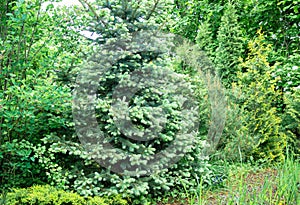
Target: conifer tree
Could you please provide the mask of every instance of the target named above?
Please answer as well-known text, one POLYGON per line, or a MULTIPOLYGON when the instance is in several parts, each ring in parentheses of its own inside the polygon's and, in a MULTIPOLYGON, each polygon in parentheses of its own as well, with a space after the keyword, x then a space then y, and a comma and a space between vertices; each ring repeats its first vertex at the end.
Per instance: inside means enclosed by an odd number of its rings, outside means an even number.
MULTIPOLYGON (((81 71, 89 71, 86 75, 82 72, 79 76, 79 84, 88 86, 93 83, 97 86, 95 103, 95 115, 97 119, 97 128, 106 136, 97 141, 108 143, 116 149, 121 151, 103 153, 97 152, 93 156, 102 166, 104 162, 116 162, 91 173, 87 169, 83 175, 87 179, 76 178, 74 188, 84 195, 86 191, 93 190, 95 194, 108 195, 115 192, 140 198, 138 203, 146 204, 144 200, 146 195, 158 195, 170 189, 179 183, 177 179, 188 179, 183 173, 193 173, 194 176, 201 176, 207 179, 209 172, 207 168, 207 159, 202 157, 201 149, 204 143, 203 136, 197 135, 194 124, 199 120, 198 109, 193 104, 198 102, 191 97, 194 87, 189 81, 184 80, 188 77, 174 72, 174 61, 167 49, 172 46, 168 40, 168 35, 162 36, 159 30, 165 17, 168 13, 168 1, 150 1, 146 0, 136 1, 124 0, 98 1, 90 6, 85 0, 81 0, 91 15, 88 25, 83 29, 88 29, 98 35, 94 42, 96 52, 87 61, 81 71), (86 180, 92 181, 91 188, 86 189, 86 180), (192 107, 195 109, 186 111, 186 107, 192 107), (100 70, 101 74, 92 76, 100 70), (173 162, 178 158, 182 160, 173 162), (95 82, 90 81, 94 78, 95 82), (173 165, 169 167, 165 165, 173 165)), ((87 123, 83 120, 88 110, 83 106, 75 112, 80 116, 75 119, 78 134, 82 129, 88 137, 90 129, 84 127, 87 123)), ((192 178, 189 174, 190 186, 196 182, 196 178, 192 178)), ((100 143, 96 146, 103 151, 106 147, 100 143)), ((75 98, 78 103, 82 99, 75 98)))
POLYGON ((234 4, 229 2, 227 5, 223 15, 221 19, 221 23, 220 27, 218 31, 217 40, 218 45, 215 51, 215 56, 214 63, 219 74, 222 78, 223 82, 226 87, 230 87, 231 83, 237 81, 236 77, 238 71, 241 71, 238 66, 239 62, 239 58, 243 55, 244 51, 243 46, 244 42, 243 41, 243 34, 240 25, 238 21, 238 17, 236 9, 234 4))
POLYGON ((286 135, 282 132, 280 127, 281 123, 281 120, 277 113, 275 103, 280 93, 275 90, 276 83, 278 79, 274 79, 270 74, 275 71, 275 66, 270 66, 268 59, 268 55, 270 55, 271 47, 265 43, 265 38, 259 29, 257 38, 249 42, 249 53, 246 59, 240 66, 247 71, 243 73, 239 72, 237 87, 240 91, 241 94, 238 102, 243 110, 242 119, 243 126, 240 129, 241 133, 245 134, 244 138, 251 139, 247 148, 252 147, 252 150, 246 156, 252 156, 256 159, 264 159, 270 161, 281 161, 284 157, 284 149, 286 145, 286 135))

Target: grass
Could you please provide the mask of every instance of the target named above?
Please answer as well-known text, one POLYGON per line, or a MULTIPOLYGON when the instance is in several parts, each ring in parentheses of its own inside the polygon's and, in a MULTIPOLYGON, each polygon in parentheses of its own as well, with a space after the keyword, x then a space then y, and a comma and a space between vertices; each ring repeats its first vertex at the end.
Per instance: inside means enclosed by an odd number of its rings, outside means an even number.
POLYGON ((300 163, 292 157, 288 157, 283 164, 267 168, 260 168, 243 163, 227 167, 229 173, 228 177, 223 183, 223 187, 213 190, 204 189, 201 180, 198 184, 197 192, 193 193, 189 193, 184 186, 184 191, 186 197, 184 201, 170 203, 159 203, 157 204, 174 205, 300 205, 300 163))

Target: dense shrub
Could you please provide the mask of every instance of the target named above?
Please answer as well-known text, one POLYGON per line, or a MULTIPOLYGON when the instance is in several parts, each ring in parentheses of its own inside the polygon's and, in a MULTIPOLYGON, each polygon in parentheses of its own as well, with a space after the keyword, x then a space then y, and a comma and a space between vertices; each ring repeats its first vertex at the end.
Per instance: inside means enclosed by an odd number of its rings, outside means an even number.
POLYGON ((239 79, 237 87, 240 91, 238 101, 237 103, 241 104, 243 118, 242 119, 243 125, 241 129, 245 135, 244 139, 251 139, 250 143, 248 143, 252 148, 251 152, 245 155, 249 157, 252 155, 256 160, 263 159, 270 161, 279 161, 283 160, 286 143, 286 135, 280 130, 281 120, 277 113, 276 104, 276 100, 280 94, 275 88, 277 79, 272 78, 271 74, 274 72, 275 66, 270 66, 268 62, 268 55, 270 52, 270 45, 266 45, 262 32, 258 31, 259 36, 254 40, 249 42, 249 55, 241 65, 246 72, 239 74, 239 79))
POLYGON ((45 170, 44 171, 37 162, 36 157, 34 151, 34 145, 28 141, 22 140, 16 140, 16 139, 11 142, 6 142, 0 145, 0 189, 6 189, 14 187, 24 187, 39 183, 43 183, 43 181, 46 181, 46 177, 45 170))
POLYGON ((25 83, 31 81, 29 76, 26 81, 15 82, 15 85, 11 86, 3 93, 7 98, 0 101, 1 111, 1 118, 5 123, 1 124, 2 135, 0 149, 0 176, 1 186, 12 187, 18 186, 20 187, 29 186, 35 183, 39 183, 46 182, 45 171, 43 164, 50 167, 50 162, 38 163, 43 158, 48 158, 47 149, 50 146, 44 147, 43 155, 37 155, 37 149, 43 145, 42 139, 50 134, 67 139, 71 138, 74 132, 72 128, 71 107, 71 94, 69 89, 65 86, 60 86, 53 83, 52 78, 35 80, 36 84, 31 86, 25 83), (8 97, 11 100, 6 100, 8 97))
POLYGON ((38 143, 42 137, 53 132, 57 132, 60 134, 70 135, 70 131, 67 131, 71 125, 70 123, 71 119, 71 94, 70 89, 65 86, 56 85, 51 77, 47 79, 36 80, 34 85, 27 85, 28 79, 23 81, 17 82, 6 90, 3 94, 4 95, 11 100, 1 100, 0 102, 2 107, 0 111, 2 113, 1 118, 6 123, 1 125, 2 134, 6 137, 3 139, 9 141, 15 139, 26 139, 31 142, 38 143))
POLYGON ((106 198, 96 197, 89 197, 85 198, 73 192, 68 192, 52 187, 48 185, 42 186, 35 186, 27 188, 19 189, 13 189, 13 191, 5 194, 1 199, 4 204, 11 205, 17 205, 15 204, 24 205, 31 205, 35 204, 40 205, 67 205, 65 204, 72 205, 125 205, 128 203, 123 199, 118 196, 106 198))
POLYGON ((43 1, 23 1, 6 0, 1 1, 0 12, 1 23, 0 28, 0 138, 0 188, 22 187, 29 186, 35 183, 43 183, 47 182, 47 172, 45 167, 52 167, 51 161, 52 159, 47 153, 49 146, 45 146, 41 139, 50 134, 59 137, 68 139, 73 135, 71 111, 71 96, 70 89, 55 82, 57 78, 54 71, 56 68, 58 72, 75 65, 80 59, 78 54, 75 59, 73 52, 78 50, 75 44, 70 40, 72 32, 67 27, 66 22, 62 20, 64 15, 54 12, 53 7, 42 8, 43 1), (63 61, 64 68, 61 67, 63 61), (46 12, 42 11, 44 8, 46 12))
MULTIPOLYGON (((160 41, 157 45, 155 37, 146 34, 139 39, 141 43, 125 46, 136 48, 150 49, 128 53, 117 50, 110 50, 111 54, 106 52, 105 47, 121 46, 125 42, 129 42, 135 32, 144 29, 154 29, 159 27, 158 21, 163 21, 167 2, 161 2, 157 4, 152 4, 147 1, 141 1, 137 8, 135 2, 126 1, 126 4, 116 1, 111 1, 109 5, 100 0, 94 4, 96 10, 86 4, 92 13, 89 29, 100 35, 94 42, 100 46, 93 46, 98 49, 95 56, 85 63, 82 69, 101 69, 101 59, 106 59, 117 55, 120 56, 112 66, 107 69, 100 79, 95 106, 96 115, 99 126, 111 144, 127 153, 136 156, 138 160, 130 161, 128 165, 145 163, 142 159, 149 159, 155 154, 169 146, 177 137, 178 142, 183 144, 188 152, 183 159, 169 168, 162 167, 168 162, 160 164, 158 172, 150 176, 139 177, 141 170, 136 170, 136 176, 119 175, 106 168, 102 168, 91 160, 82 149, 77 149, 76 152, 67 151, 76 147, 76 143, 62 142, 56 141, 51 148, 51 152, 75 155, 80 159, 73 164, 65 163, 63 169, 56 171, 64 180, 54 182, 76 190, 83 195, 106 195, 119 193, 125 196, 130 195, 136 199, 135 203, 145 203, 146 196, 162 195, 172 189, 174 194, 177 187, 182 185, 179 179, 189 182, 189 188, 197 183, 196 179, 201 177, 208 182, 210 173, 206 158, 202 156, 201 150, 204 142, 204 135, 197 135, 191 132, 186 135, 178 136, 178 131, 188 129, 197 119, 193 118, 199 114, 197 110, 182 114, 182 108, 181 101, 188 101, 189 94, 184 95, 186 91, 192 92, 196 89, 192 82, 186 81, 189 75, 180 75, 175 73, 172 59, 165 55, 154 51, 158 48, 169 46, 160 41), (129 139, 126 132, 136 130, 125 130, 117 126, 115 121, 115 117, 124 118, 124 112, 128 112, 131 119, 136 127, 142 132, 153 126, 161 126, 159 120, 156 116, 162 112, 166 114, 167 120, 162 131, 158 133, 150 133, 153 140, 142 142, 129 139), (123 91, 134 89, 135 85, 139 90, 132 98, 129 103, 129 109, 118 104, 118 110, 113 113, 110 106, 115 102, 113 97, 116 87, 123 91), (132 76, 135 71, 139 71, 139 77, 143 76, 138 84, 132 76), (101 16, 101 21, 95 21, 95 16, 101 16), (145 45, 149 42, 152 37, 151 47, 145 45), (159 89, 149 86, 159 84, 159 89), (147 24, 141 21, 143 18, 147 19, 147 24), (191 136, 196 136, 195 142, 191 136), (147 74, 150 69, 151 75, 147 74), (149 9, 150 4, 153 9, 149 9)), ((199 93, 199 98, 204 97, 205 93, 199 93)), ((171 151, 180 151, 182 145, 178 145, 178 150, 171 151)), ((110 155, 116 160, 119 156, 110 155)), ((49 141, 50 137, 44 140, 49 141)))

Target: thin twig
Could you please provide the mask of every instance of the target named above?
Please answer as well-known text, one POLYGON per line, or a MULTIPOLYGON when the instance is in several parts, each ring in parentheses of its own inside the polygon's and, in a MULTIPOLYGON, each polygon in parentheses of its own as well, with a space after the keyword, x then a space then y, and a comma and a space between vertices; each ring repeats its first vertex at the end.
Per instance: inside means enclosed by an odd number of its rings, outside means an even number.
POLYGON ((93 13, 94 17, 97 21, 99 21, 104 25, 102 26, 107 27, 106 23, 100 18, 90 3, 85 0, 79 0, 79 1, 82 5, 83 7, 89 10, 93 13), (89 8, 86 8, 86 4, 87 6, 89 8))
POLYGON ((146 20, 149 20, 155 11, 157 7, 159 2, 160 2, 160 0, 156 0, 154 5, 152 9, 149 13, 147 17, 146 16, 146 20))
MULTIPOLYGON (((31 39, 30 37, 30 42, 28 48, 27 54, 25 54, 25 62, 27 63, 28 58, 31 50, 32 44, 33 46, 34 36, 35 32, 37 28, 40 16, 41 8, 41 4, 39 4, 39 8, 36 20, 36 23, 34 28, 32 32, 31 39)), ((25 51, 26 53, 26 50, 25 51)))

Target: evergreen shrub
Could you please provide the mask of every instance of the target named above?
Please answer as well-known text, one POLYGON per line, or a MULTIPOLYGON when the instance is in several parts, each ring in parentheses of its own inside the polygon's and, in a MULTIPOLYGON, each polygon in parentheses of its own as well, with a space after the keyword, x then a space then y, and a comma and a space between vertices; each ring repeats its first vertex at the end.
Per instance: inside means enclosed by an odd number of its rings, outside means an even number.
POLYGON ((251 139, 249 144, 251 147, 251 151, 246 156, 250 157, 251 156, 256 160, 260 159, 270 161, 282 161, 284 158, 286 143, 286 135, 282 132, 281 125, 281 119, 277 113, 276 102, 280 94, 280 92, 275 89, 277 80, 272 77, 276 65, 272 66, 268 63, 268 56, 271 51, 271 46, 266 44, 264 37, 259 29, 257 38, 249 42, 249 52, 248 56, 241 64, 242 70, 247 71, 238 74, 239 80, 236 86, 239 94, 238 102, 241 106, 242 112, 242 119, 243 125, 240 130, 244 134, 243 139, 251 139))
POLYGON ((1 199, 5 204, 10 205, 52 205, 128 205, 127 201, 123 199, 119 196, 111 197, 87 197, 85 198, 73 192, 69 192, 46 185, 40 186, 36 185, 31 187, 25 188, 21 188, 15 189, 11 192, 6 193, 1 199))

